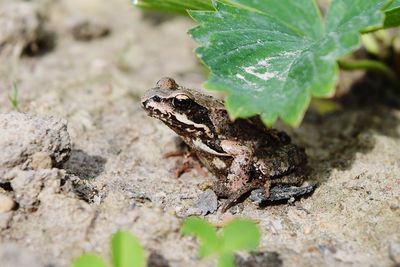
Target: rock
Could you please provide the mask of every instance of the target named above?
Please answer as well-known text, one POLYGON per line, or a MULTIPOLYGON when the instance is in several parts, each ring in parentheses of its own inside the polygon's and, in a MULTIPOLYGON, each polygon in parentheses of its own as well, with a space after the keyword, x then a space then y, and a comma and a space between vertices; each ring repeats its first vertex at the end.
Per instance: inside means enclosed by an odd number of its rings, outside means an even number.
POLYGON ((2 232, 2 231, 10 226, 10 220, 11 220, 13 216, 13 212, 9 212, 3 213, 0 212, 0 232, 2 232))
POLYGON ((278 267, 282 266, 283 263, 278 253, 274 252, 251 252, 249 256, 250 257, 244 258, 238 255, 235 256, 236 266, 241 267, 260 267, 258 266, 267 267, 278 267))
POLYGON ((71 149, 71 143, 69 135, 67 131, 67 126, 66 122, 52 117, 48 118, 43 118, 34 116, 27 114, 15 112, 0 114, 0 146, 2 150, 0 154, 0 182, 5 182, 1 175, 14 168, 22 170, 39 169, 55 167, 60 167, 69 157, 71 149))
POLYGON ((196 202, 193 205, 193 212, 192 210, 193 215, 202 215, 204 216, 210 213, 212 213, 216 211, 218 207, 218 202, 217 195, 210 189, 208 189, 200 195, 196 202))
POLYGON ((41 46, 48 44, 50 34, 45 28, 45 16, 41 16, 40 4, 34 1, 16 1, 6 1, 0 2, 0 53, 21 55, 25 51, 30 51, 35 52, 34 50, 39 48, 41 46))
POLYGON ((91 41, 91 40, 104 37, 110 34, 110 28, 106 25, 99 23, 88 21, 80 21, 72 27, 72 34, 75 39, 81 41, 91 41))
POLYGON ((394 241, 389 244, 389 256, 391 260, 395 263, 395 266, 400 266, 400 243, 398 242, 394 242, 394 241))
POLYGON ((229 208, 228 212, 229 210, 229 213, 233 215, 243 212, 244 208, 244 207, 243 203, 239 203, 235 205, 230 208, 229 208))
POLYGON ((149 256, 148 259, 147 266, 150 267, 168 267, 170 266, 168 262, 162 255, 157 253, 158 252, 152 251, 149 256))
POLYGON ((15 195, 15 199, 18 204, 20 209, 29 210, 34 210, 40 202, 40 196, 44 194, 53 194, 59 192, 61 179, 65 177, 65 170, 53 169, 49 170, 45 170, 31 171, 27 171, 15 170, 8 173, 5 176, 10 182, 15 195))
POLYGON ((0 192, 0 213, 5 213, 10 211, 15 207, 15 203, 13 199, 9 196, 5 194, 0 192))
POLYGON ((47 153, 43 152, 36 152, 32 157, 32 161, 31 165, 33 169, 37 170, 42 169, 51 169, 52 167, 52 160, 50 156, 47 153))
POLYGON ((36 37, 36 33, 40 25, 40 22, 37 14, 38 12, 37 7, 38 6, 28 2, 23 2, 13 1, 11 2, 5 2, 0 5, 0 47, 8 44, 13 43, 20 41, 28 42, 34 40, 36 37))
POLYGON ((282 221, 280 220, 273 220, 271 223, 271 225, 276 233, 277 233, 283 230, 283 228, 282 221))

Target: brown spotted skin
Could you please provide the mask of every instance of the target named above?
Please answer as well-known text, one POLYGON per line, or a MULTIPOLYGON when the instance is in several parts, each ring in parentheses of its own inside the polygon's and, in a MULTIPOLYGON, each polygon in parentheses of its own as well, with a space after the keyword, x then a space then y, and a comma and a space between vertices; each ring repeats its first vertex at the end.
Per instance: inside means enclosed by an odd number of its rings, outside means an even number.
POLYGON ((304 150, 291 143, 289 136, 283 132, 266 128, 258 117, 243 119, 231 120, 224 106, 223 102, 211 96, 203 94, 197 91, 179 86, 172 78, 162 78, 157 84, 155 88, 149 90, 142 98, 142 106, 147 112, 149 116, 159 119, 176 132, 197 156, 204 166, 218 178, 213 188, 219 197, 229 198, 222 207, 222 211, 226 211, 231 206, 237 202, 240 197, 254 189, 263 189, 265 196, 269 196, 269 191, 272 185, 283 184, 300 186, 307 177, 307 158, 304 150))
POLYGON ((156 85, 158 87, 156 88, 165 89, 171 89, 169 90, 177 89, 179 87, 175 81, 176 80, 166 77, 164 77, 159 80, 156 85))

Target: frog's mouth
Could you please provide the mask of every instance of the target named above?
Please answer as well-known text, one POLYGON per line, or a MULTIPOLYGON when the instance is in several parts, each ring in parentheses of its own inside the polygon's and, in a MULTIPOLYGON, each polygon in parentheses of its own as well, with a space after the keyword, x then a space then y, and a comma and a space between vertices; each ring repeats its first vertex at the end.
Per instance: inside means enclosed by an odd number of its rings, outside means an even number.
POLYGON ((153 113, 155 109, 154 108, 150 103, 151 102, 148 102, 152 100, 148 99, 141 102, 142 109, 143 108, 145 110, 148 115, 152 116, 153 113))
POLYGON ((149 116, 158 118, 163 119, 161 118, 168 117, 169 111, 168 113, 168 109, 171 109, 166 104, 161 102, 159 97, 155 96, 152 97, 144 100, 143 100, 141 104, 142 104, 142 108, 146 111, 149 116))

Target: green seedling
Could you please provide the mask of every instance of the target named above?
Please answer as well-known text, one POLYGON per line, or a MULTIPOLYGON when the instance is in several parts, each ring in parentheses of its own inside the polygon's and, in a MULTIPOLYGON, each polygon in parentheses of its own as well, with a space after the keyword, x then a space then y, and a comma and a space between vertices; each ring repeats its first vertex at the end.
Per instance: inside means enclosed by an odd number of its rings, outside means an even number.
POLYGON ((194 1, 180 0, 134 0, 137 7, 152 8, 182 13, 189 9, 188 13, 199 25, 188 33, 200 46, 195 52, 210 70, 210 75, 205 88, 226 93, 226 107, 232 118, 245 118, 259 114, 266 125, 270 126, 279 118, 291 126, 298 126, 313 97, 324 98, 333 96, 339 76, 339 67, 346 70, 363 69, 379 72, 386 76, 392 81, 397 79, 392 70, 380 61, 365 59, 360 61, 347 59, 350 54, 361 46, 361 35, 382 29, 400 26, 400 0, 331 0, 326 15, 322 15, 316 0, 198 0, 194 1))
POLYGON ((12 86, 11 94, 9 96, 9 100, 12 108, 16 110, 19 110, 18 95, 18 88, 16 82, 14 81, 12 85, 12 86))
POLYGON ((227 223, 218 233, 216 228, 208 223, 204 220, 196 217, 190 217, 183 223, 182 232, 185 235, 195 235, 198 239, 200 243, 199 254, 200 258, 211 256, 216 256, 218 259, 218 267, 235 267, 234 258, 234 253, 238 251, 246 251, 255 250, 258 246, 260 242, 260 238, 261 234, 259 229, 256 224, 247 220, 235 219, 227 223))
MULTIPOLYGON (((138 239, 134 236, 128 232, 122 231, 117 231, 113 236, 111 241, 112 267, 145 267, 146 261, 144 251, 138 239)), ((109 266, 102 258, 94 254, 90 253, 86 253, 75 259, 71 267, 105 267, 109 266)))

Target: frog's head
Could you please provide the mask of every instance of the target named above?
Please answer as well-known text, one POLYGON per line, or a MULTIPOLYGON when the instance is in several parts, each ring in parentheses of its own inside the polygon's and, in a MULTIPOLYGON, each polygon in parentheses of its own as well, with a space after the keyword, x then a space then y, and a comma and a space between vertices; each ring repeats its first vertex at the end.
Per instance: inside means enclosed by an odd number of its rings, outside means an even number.
POLYGON ((221 103, 210 96, 205 95, 193 90, 188 89, 178 86, 174 80, 170 78, 163 78, 158 82, 156 87, 147 91, 141 100, 142 106, 150 116, 158 119, 162 121, 172 129, 179 135, 184 138, 213 138, 215 134, 215 129, 211 119, 210 118, 210 107, 221 103))

